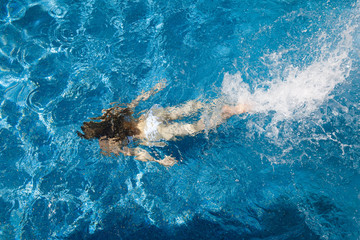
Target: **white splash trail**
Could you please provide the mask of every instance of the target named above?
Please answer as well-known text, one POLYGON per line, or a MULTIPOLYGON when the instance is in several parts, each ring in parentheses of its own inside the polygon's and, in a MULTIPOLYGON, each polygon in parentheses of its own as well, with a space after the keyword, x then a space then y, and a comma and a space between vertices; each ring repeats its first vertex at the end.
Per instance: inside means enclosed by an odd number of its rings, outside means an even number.
MULTIPOLYGON (((345 81, 349 75, 352 64, 352 60, 350 56, 353 40, 352 35, 355 31, 355 26, 350 26, 341 33, 341 39, 334 50, 330 50, 332 42, 324 43, 320 48, 320 55, 317 60, 302 68, 296 67, 289 63, 285 68, 285 71, 279 74, 275 66, 279 64, 277 61, 281 56, 282 53, 273 53, 272 59, 276 59, 270 67, 274 65, 274 70, 270 69, 270 74, 278 77, 272 80, 263 80, 261 84, 269 87, 267 88, 260 87, 251 92, 249 85, 243 81, 240 73, 234 74, 225 74, 222 86, 222 93, 229 102, 234 103, 247 103, 251 105, 251 111, 266 114, 273 110, 275 113, 274 121, 299 117, 308 115, 315 110, 326 100, 337 85, 345 81)), ((324 33, 319 36, 318 42, 322 42, 324 38, 324 33)), ((332 37, 325 37, 329 41, 332 37)))

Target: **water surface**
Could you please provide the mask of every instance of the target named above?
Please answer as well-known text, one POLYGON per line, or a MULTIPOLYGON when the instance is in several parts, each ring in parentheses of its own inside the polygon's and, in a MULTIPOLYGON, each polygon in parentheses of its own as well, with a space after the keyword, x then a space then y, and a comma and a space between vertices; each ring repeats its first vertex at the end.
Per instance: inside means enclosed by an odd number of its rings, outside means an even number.
POLYGON ((50 1, 4 0, 0 3, 0 231, 1 239, 349 239, 360 239, 360 131, 359 127, 360 105, 360 2, 353 0, 346 1, 248 0, 185 1, 55 0, 50 1), (173 154, 180 162, 169 170, 158 164, 139 162, 130 157, 108 157, 101 155, 97 141, 83 141, 76 134, 83 122, 97 115, 113 101, 129 102, 144 90, 148 90, 163 78, 168 79, 168 87, 140 106, 139 111, 157 104, 164 107, 178 104, 197 98, 204 101, 221 97, 230 103, 251 102, 254 110, 249 114, 233 117, 217 129, 169 143, 169 147, 152 149, 157 155, 173 154))

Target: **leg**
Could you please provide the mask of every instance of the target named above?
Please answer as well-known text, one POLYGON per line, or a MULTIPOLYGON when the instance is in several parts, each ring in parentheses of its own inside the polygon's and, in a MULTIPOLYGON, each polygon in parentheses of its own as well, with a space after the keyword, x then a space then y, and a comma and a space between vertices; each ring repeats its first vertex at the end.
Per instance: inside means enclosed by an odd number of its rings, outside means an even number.
POLYGON ((203 120, 202 119, 192 124, 186 123, 182 124, 180 123, 174 123, 166 125, 160 125, 158 128, 159 132, 164 139, 167 140, 175 140, 176 137, 180 137, 188 135, 195 135, 206 128, 203 120))
POLYGON ((173 107, 169 107, 161 109, 160 108, 158 112, 154 113, 161 118, 168 120, 173 120, 180 119, 184 117, 193 115, 196 113, 205 106, 201 101, 191 100, 182 105, 173 107))
POLYGON ((235 106, 231 106, 225 105, 223 106, 221 111, 214 111, 210 114, 208 118, 204 116, 198 121, 192 124, 188 123, 174 123, 160 127, 161 129, 159 132, 164 136, 168 135, 167 140, 179 136, 194 135, 206 129, 211 129, 215 128, 219 125, 226 121, 230 116, 241 114, 249 111, 249 105, 245 104, 239 104, 235 106))

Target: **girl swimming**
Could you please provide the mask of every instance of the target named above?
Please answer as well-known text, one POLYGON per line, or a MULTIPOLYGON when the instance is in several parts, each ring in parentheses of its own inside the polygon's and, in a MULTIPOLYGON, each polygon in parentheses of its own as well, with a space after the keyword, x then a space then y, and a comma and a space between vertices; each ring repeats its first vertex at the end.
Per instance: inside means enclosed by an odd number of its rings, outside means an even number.
POLYGON ((102 110, 103 116, 90 119, 99 121, 84 122, 81 128, 84 133, 76 132, 81 138, 90 139, 99 139, 99 144, 103 154, 109 155, 112 154, 119 155, 120 153, 126 156, 135 156, 135 159, 142 161, 154 161, 166 166, 173 166, 177 161, 171 156, 166 156, 162 159, 156 159, 152 156, 144 149, 139 146, 133 148, 129 147, 130 143, 137 143, 137 145, 152 146, 165 146, 167 141, 172 141, 179 137, 190 135, 194 135, 206 129, 212 129, 219 125, 227 119, 234 115, 247 112, 250 108, 245 104, 240 104, 233 106, 224 104, 218 99, 207 105, 200 101, 196 100, 189 101, 179 106, 162 108, 156 105, 149 110, 142 114, 138 118, 134 118, 133 114, 135 109, 141 101, 145 101, 151 96, 162 90, 165 86, 165 79, 148 92, 144 92, 125 107, 121 107, 117 105, 107 109, 102 110), (174 122, 174 120, 179 120, 187 116, 193 116, 201 110, 207 110, 210 114, 208 119, 204 116, 194 123, 186 123, 174 122))

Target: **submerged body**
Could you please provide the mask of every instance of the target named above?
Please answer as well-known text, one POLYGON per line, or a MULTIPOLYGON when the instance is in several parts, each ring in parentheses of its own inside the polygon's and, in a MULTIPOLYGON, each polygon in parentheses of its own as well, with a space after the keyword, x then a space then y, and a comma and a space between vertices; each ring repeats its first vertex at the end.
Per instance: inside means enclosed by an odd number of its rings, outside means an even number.
POLYGON ((104 154, 123 154, 127 156, 135 156, 135 159, 142 161, 154 161, 166 166, 173 166, 177 161, 171 156, 167 156, 163 159, 155 159, 145 150, 139 146, 132 148, 128 147, 129 143, 134 141, 140 145, 153 146, 165 146, 167 141, 173 141, 180 137, 188 135, 194 135, 206 129, 214 128, 230 117, 237 114, 241 114, 248 111, 248 105, 244 104, 240 104, 233 106, 222 104, 218 99, 209 104, 204 104, 203 102, 195 100, 189 101, 179 106, 163 108, 158 106, 153 107, 145 113, 141 115, 135 120, 132 116, 133 110, 141 101, 145 101, 151 96, 159 91, 165 86, 165 82, 159 82, 151 91, 143 93, 130 103, 125 109, 116 106, 108 109, 103 110, 103 116, 93 119, 102 121, 98 122, 84 122, 82 129, 85 134, 77 133, 82 137, 87 139, 98 138, 100 147, 104 154), (194 116, 204 109, 211 110, 210 117, 207 119, 203 116, 197 121, 193 123, 182 123, 174 121, 189 116, 194 116), (102 127, 102 132, 95 131, 102 127))

